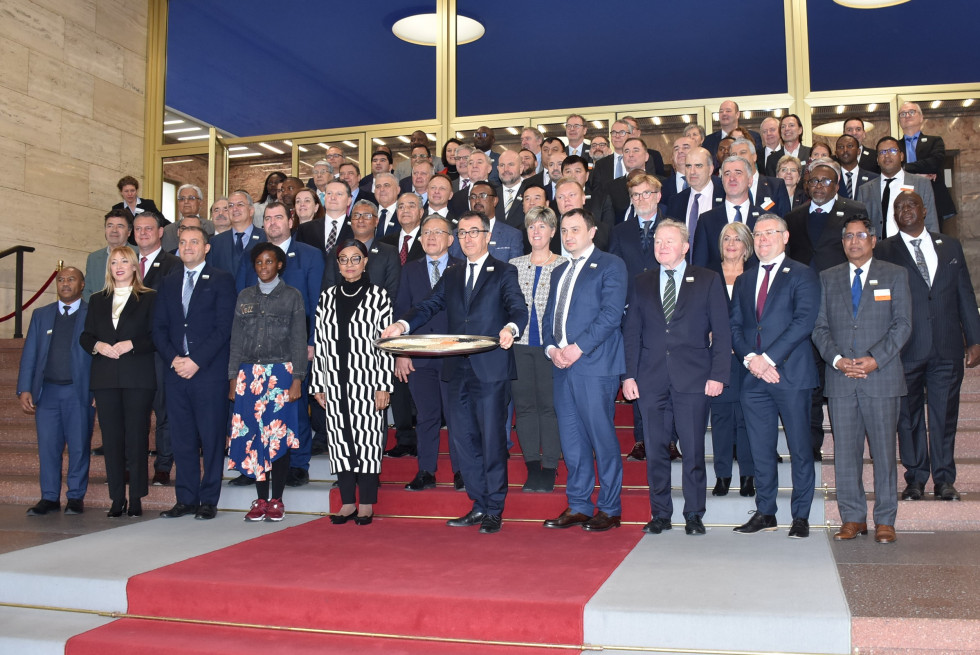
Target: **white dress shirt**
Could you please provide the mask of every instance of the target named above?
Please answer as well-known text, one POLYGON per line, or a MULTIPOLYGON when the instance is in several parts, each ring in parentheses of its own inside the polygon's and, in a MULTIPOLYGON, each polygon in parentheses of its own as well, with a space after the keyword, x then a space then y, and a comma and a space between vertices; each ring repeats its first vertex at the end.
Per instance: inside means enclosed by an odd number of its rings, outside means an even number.
MULTIPOLYGON (((554 321, 554 325, 562 324, 563 328, 566 324, 569 309, 574 292, 575 285, 580 273, 585 268, 585 263, 593 253, 595 246, 591 245, 580 254, 581 261, 576 265, 568 291, 567 299, 564 308, 564 313, 560 316, 557 315, 558 306, 556 301, 554 321)), ((559 295, 566 279, 572 270, 571 261, 575 258, 569 254, 569 263, 558 282, 557 292, 559 295)), ((558 344, 559 349, 568 345, 567 338, 567 329, 563 329, 563 338, 558 344)))

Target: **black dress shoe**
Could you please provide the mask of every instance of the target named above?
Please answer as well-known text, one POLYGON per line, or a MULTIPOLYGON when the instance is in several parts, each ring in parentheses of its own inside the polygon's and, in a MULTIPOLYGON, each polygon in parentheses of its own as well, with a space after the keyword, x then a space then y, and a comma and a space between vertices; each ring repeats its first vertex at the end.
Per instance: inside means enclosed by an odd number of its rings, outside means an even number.
POLYGON ((453 481, 455 491, 465 491, 465 484, 462 477, 461 473, 457 470, 454 474, 454 483, 453 481))
POLYGON ((541 461, 526 461, 527 475, 527 479, 522 488, 522 492, 537 492, 540 485, 541 461))
POLYGON ((405 485, 405 490, 418 491, 426 489, 434 489, 436 486, 436 480, 433 474, 432 474, 427 471, 419 471, 411 482, 405 485))
POLYGON ((754 482, 754 476, 740 476, 740 495, 744 497, 753 497, 756 493, 754 482))
POLYGON ((685 532, 688 535, 703 535, 707 533, 700 517, 696 515, 692 515, 686 519, 685 532))
POLYGON ((371 524, 373 520, 373 515, 364 516, 356 515, 355 513, 354 519, 354 523, 359 526, 362 526, 371 524))
POLYGON ((50 512, 59 511, 61 506, 59 502, 42 499, 34 506, 30 508, 26 512, 28 516, 39 516, 44 515, 50 512))
POLYGON ((799 518, 794 518, 790 529, 788 535, 791 538, 807 538, 809 535, 809 525, 807 519, 799 518))
POLYGON ((660 534, 664 531, 671 530, 672 528, 671 520, 668 518, 659 517, 654 518, 643 527, 643 532, 649 534, 660 534))
POLYGON ((818 462, 822 462, 823 458, 822 453, 819 447, 813 449, 813 457, 814 461, 818 462))
POLYGON ((310 480, 308 472, 301 468, 291 467, 289 473, 286 484, 291 487, 300 487, 309 484, 310 480))
POLYGON ((643 461, 646 459, 645 446, 644 442, 640 441, 635 443, 632 449, 627 456, 627 461, 643 461))
POLYGON ((502 526, 502 519, 501 515, 497 515, 485 514, 482 519, 479 532, 483 534, 492 534, 500 531, 502 526))
POLYGON ((717 478, 715 487, 712 492, 712 496, 724 496, 728 494, 731 482, 731 477, 724 477, 722 478, 717 478))
POLYGON ((924 487, 923 483, 913 482, 908 484, 901 494, 901 500, 922 500, 924 496, 924 487))
POLYGON ((217 510, 216 505, 208 504, 201 504, 195 514, 194 518, 200 520, 209 520, 215 518, 217 510))
POLYGON ((125 499, 117 501, 113 501, 110 509, 107 513, 107 517, 112 518, 117 518, 122 516, 126 512, 127 508, 127 503, 125 499))
POLYGON ((356 519, 356 509, 347 515, 335 514, 330 516, 330 522, 335 525, 341 525, 356 519))
POLYGON ((615 528, 619 528, 621 524, 621 515, 611 516, 600 510, 588 521, 582 525, 583 530, 587 531, 596 532, 606 531, 615 528))
POLYGON ((171 509, 160 512, 160 517, 165 518, 175 518, 190 514, 194 514, 198 508, 194 505, 186 505, 178 502, 171 509))
POLYGON ((67 515, 81 515, 84 511, 84 504, 82 499, 67 499, 66 505, 64 513, 67 515))
POLYGON ((773 531, 777 529, 777 523, 775 515, 763 515, 756 510, 748 522, 733 529, 736 533, 751 534, 761 531, 773 531))
POLYGON ((141 499, 135 499, 130 501, 129 506, 127 513, 129 517, 138 517, 142 516, 142 510, 141 499))
POLYGON ((101 446, 91 449, 91 455, 103 456, 104 454, 104 448, 101 446))
POLYGON ((481 525, 485 513, 474 509, 467 514, 456 519, 447 520, 447 526, 452 527, 469 527, 479 525, 481 525))
POLYGON ((384 457, 397 458, 408 456, 417 457, 417 448, 413 446, 401 444, 397 444, 394 448, 384 451, 384 457))
POLYGON ((936 485, 934 491, 936 499, 947 501, 957 501, 961 500, 960 495, 952 484, 948 483, 943 483, 936 485))
POLYGON ((244 474, 239 474, 237 477, 229 481, 228 484, 232 486, 247 486, 255 484, 255 479, 244 474))

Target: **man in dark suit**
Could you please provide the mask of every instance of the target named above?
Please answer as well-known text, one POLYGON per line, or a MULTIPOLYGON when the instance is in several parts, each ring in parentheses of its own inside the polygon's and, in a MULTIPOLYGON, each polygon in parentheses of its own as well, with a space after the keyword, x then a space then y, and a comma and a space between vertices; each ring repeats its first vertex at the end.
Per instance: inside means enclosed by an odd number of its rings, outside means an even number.
POLYGON ((432 176, 429 181, 427 189, 428 197, 428 213, 438 215, 449 220, 451 225, 457 217, 453 215, 449 208, 449 203, 454 194, 453 190, 452 181, 447 175, 439 173, 432 176))
POLYGON ((154 343, 164 362, 169 365, 165 380, 171 437, 177 470, 176 505, 160 514, 166 519, 193 513, 196 519, 213 519, 216 515, 223 468, 223 458, 228 417, 227 376, 231 329, 236 298, 234 277, 230 274, 205 263, 209 248, 207 235, 203 228, 187 226, 180 234, 179 249, 183 267, 165 278, 158 292, 153 331, 154 343))
MULTIPOLYGON (((737 103, 731 100, 725 100, 720 104, 718 112, 718 121, 720 129, 707 135, 700 145, 714 155, 717 151, 722 138, 726 137, 739 126, 740 111, 737 103)), ((755 143, 757 151, 764 151, 761 136, 756 132, 749 129, 755 143)))
POLYGON ((956 215, 956 209, 945 181, 945 146, 942 137, 935 135, 925 135, 920 131, 925 118, 918 103, 906 102, 900 108, 898 115, 904 138, 905 158, 905 172, 922 175, 931 181, 938 215, 944 220, 956 215))
POLYGON ((812 269, 787 257, 785 251, 789 236, 785 222, 774 214, 762 214, 754 225, 754 242, 758 263, 748 267, 735 281, 730 312, 734 351, 748 369, 743 379, 741 401, 755 467, 756 511, 747 523, 734 529, 740 533, 776 530, 776 504, 778 484, 776 451, 778 418, 781 418, 791 457, 792 475, 791 515, 794 519, 788 536, 805 539, 809 534, 808 519, 814 491, 814 466, 809 431, 810 395, 818 380, 810 340, 820 303, 820 285, 812 269))
POLYGON ((973 368, 980 362, 980 318, 970 275, 960 243, 955 238, 925 231, 925 204, 915 192, 902 192, 895 201, 895 217, 901 233, 879 243, 874 257, 906 268, 914 311, 912 317, 912 333, 901 354, 908 394, 902 397, 898 426, 900 458, 905 469, 906 488, 902 493, 902 500, 920 500, 931 473, 936 499, 960 500, 954 485, 956 475, 954 448, 957 425, 960 389, 964 372, 964 345, 966 366, 973 368), (928 432, 925 419, 925 393, 928 393, 928 432))
POLYGON ((871 258, 876 238, 868 217, 860 216, 846 222, 842 236, 848 263, 821 272, 822 300, 812 338, 826 363, 826 392, 835 441, 835 471, 838 506, 843 524, 835 539, 848 540, 867 533, 867 502, 863 481, 863 459, 865 436, 872 456, 875 498, 874 512, 875 540, 879 543, 895 542, 894 527, 898 504, 896 492, 897 476, 895 437, 900 407, 900 397, 907 394, 900 353, 911 332, 911 302, 906 268, 871 258))
POLYGON ((27 516, 37 516, 59 511, 62 482, 62 456, 67 445, 68 457, 66 514, 81 514, 84 510, 84 497, 87 491, 91 443, 94 415, 89 387, 92 356, 79 345, 79 339, 84 327, 88 306, 82 299, 84 276, 78 268, 68 266, 59 271, 55 281, 58 302, 36 309, 33 313, 21 357, 16 389, 22 410, 27 414, 34 414, 37 429, 41 500, 27 511, 27 516))
POLYGON ((757 169, 761 174, 765 174, 765 168, 767 160, 772 153, 780 149, 782 145, 781 141, 779 128, 780 124, 779 118, 773 116, 769 116, 762 121, 760 125, 760 134, 762 141, 762 147, 759 151, 759 156, 757 162, 757 169))
POLYGON ((378 203, 379 219, 375 234, 375 238, 379 240, 388 235, 397 233, 399 229, 397 218, 397 202, 400 191, 398 180, 395 176, 389 173, 383 173, 376 176, 375 185, 375 193, 378 203))
MULTIPOLYGON (((467 211, 485 211, 472 205, 473 187, 479 183, 486 183, 496 190, 496 197, 499 198, 500 180, 494 181, 489 180, 492 163, 490 158, 477 149, 468 156, 467 170, 469 177, 467 190, 454 193, 449 203, 449 211, 456 216, 460 216, 467 211)), ((503 204, 499 202, 494 206, 493 213, 489 214, 491 220, 500 221, 504 218, 503 209, 503 204)))
MULTIPOLYGON (((586 161, 579 156, 571 155, 562 162, 562 176, 556 185, 556 193, 555 204, 557 208, 557 215, 562 216, 573 208, 588 208, 595 218, 597 229, 594 243, 599 250, 608 251, 611 233, 615 220, 611 201, 601 188, 593 190, 592 194, 586 194, 588 175, 586 161)), ((562 253, 560 237, 552 239, 552 250, 558 253, 562 253)))
POLYGON ((567 139, 566 154, 570 156, 574 155, 581 157, 587 161, 591 161, 589 153, 589 144, 585 142, 585 138, 588 132, 588 125, 583 116, 577 114, 573 114, 568 116, 564 124, 567 139))
POLYGON ((857 139, 860 146, 860 152, 858 160, 860 168, 876 173, 880 173, 876 149, 864 146, 864 141, 866 137, 865 123, 862 117, 852 117, 846 118, 843 124, 845 134, 852 136, 857 139))
POLYGON ((359 166, 355 163, 347 160, 340 168, 339 179, 346 182, 351 192, 351 201, 350 208, 360 200, 367 200, 376 204, 377 200, 373 192, 360 186, 361 179, 359 166))
MULTIPOLYGON (((182 265, 177 256, 163 250, 161 241, 163 232, 155 212, 149 211, 139 215, 134 222, 134 232, 138 249, 139 266, 144 285, 158 291, 164 278, 182 265)), ((158 353, 155 354, 155 364, 157 385, 153 403, 153 411, 156 418, 154 475, 151 483, 156 486, 164 486, 170 483, 170 475, 173 465, 173 455, 166 406, 166 395, 164 382, 167 366, 158 353)))
POLYGON ((623 464, 613 419, 614 402, 625 367, 621 327, 627 292, 627 270, 622 260, 595 247, 593 241, 596 230, 594 218, 588 210, 574 209, 563 216, 561 226, 563 245, 572 260, 553 270, 548 301, 542 323, 542 336, 546 356, 554 363, 554 398, 562 451, 568 471, 566 494, 569 506, 559 516, 544 522, 547 528, 566 528, 579 525, 587 531, 603 531, 620 526, 623 464), (597 472, 600 489, 597 504, 592 502, 597 472))
POLYGON ((207 257, 208 263, 235 276, 243 259, 247 260, 252 248, 257 244, 266 240, 263 230, 253 225, 254 208, 251 197, 246 191, 238 190, 229 194, 229 203, 231 210, 231 229, 216 235, 210 241, 210 250, 207 257))
MULTIPOLYGON (((350 218, 353 237, 365 244, 368 250, 368 262, 365 270, 372 283, 384 288, 392 299, 397 295, 401 270, 398 252, 395 247, 375 239, 375 232, 378 220, 376 205, 367 199, 355 202, 350 218)), ((335 257, 329 257, 325 263, 322 289, 324 290, 337 284, 341 279, 338 265, 335 257)))
POLYGON ((457 236, 462 239, 466 265, 448 268, 429 296, 383 332, 382 337, 391 337, 419 329, 440 312, 446 309, 448 333, 496 336, 502 348, 464 357, 446 357, 443 362, 442 379, 449 383, 451 437, 468 495, 473 502, 471 511, 459 518, 448 521, 450 527, 480 526, 481 533, 499 533, 507 490, 507 435, 509 428, 507 409, 510 398, 510 381, 516 377, 516 368, 510 348, 519 332, 518 326, 527 324, 529 316, 515 267, 492 257, 487 250, 491 236, 489 217, 479 212, 468 212, 459 219, 457 236))
POLYGON ((796 114, 785 114, 780 119, 780 135, 782 146, 767 157, 765 167, 766 175, 775 178, 778 162, 784 155, 789 154, 794 156, 802 162, 806 162, 810 156, 811 148, 800 143, 803 132, 802 122, 796 114))
MULTIPOLYGON (((399 196, 397 206, 397 219, 400 225, 400 231, 396 234, 385 236, 381 242, 395 248, 398 253, 400 267, 403 268, 407 263, 425 257, 419 235, 423 212, 421 198, 412 191, 399 196)), ((417 433, 414 423, 413 399, 408 384, 396 378, 391 396, 391 409, 396 432, 396 446, 385 451, 385 456, 394 458, 406 456, 417 456, 417 433)))
MULTIPOLYGON (((648 159, 646 169, 650 173, 656 175, 660 178, 666 177, 666 171, 662 155, 658 150, 651 148, 647 148, 648 159)), ((642 140, 642 129, 638 121, 633 116, 625 116, 621 119, 631 127, 630 137, 639 138, 642 140)))
POLYGON ((471 155, 475 153, 481 152, 488 158, 491 168, 485 177, 475 177, 470 170, 470 178, 476 180, 486 179, 495 185, 499 186, 500 182, 498 174, 498 168, 499 153, 494 152, 492 148, 495 142, 495 134, 493 129, 486 126, 480 126, 473 134, 473 142, 475 149, 471 155))
MULTIPOLYGON (((694 252, 692 256, 692 263, 698 266, 710 268, 721 274, 721 255, 719 240, 723 228, 730 222, 743 222, 752 231, 757 220, 764 212, 762 208, 752 203, 749 190, 754 168, 753 164, 747 158, 732 156, 723 161, 721 177, 726 196, 725 202, 700 215, 694 240, 694 252)), ((751 266, 751 261, 746 263, 751 266)))
POLYGON ((841 174, 838 186, 838 193, 842 198, 854 199, 858 188, 878 176, 878 174, 860 167, 858 160, 861 150, 860 142, 855 137, 846 134, 839 137, 835 145, 835 154, 841 169, 841 174))
POLYGON ((414 164, 412 171, 410 176, 400 181, 399 187, 400 193, 413 192, 420 196, 424 207, 428 204, 427 189, 428 183, 434 172, 430 161, 422 161, 414 164))
MULTIPOLYGON (((437 471, 439 438, 442 416, 450 414, 449 383, 440 380, 442 358, 398 356, 395 361, 395 377, 409 388, 412 397, 417 399, 417 443, 418 471, 414 479, 404 487, 413 491, 436 487, 435 472, 437 471)), ((451 223, 443 217, 430 215, 423 221, 420 239, 426 256, 407 263, 401 270, 401 280, 393 308, 396 316, 407 314, 412 307, 426 299, 449 266, 463 264, 462 260, 449 257, 448 249, 453 240, 451 223)), ((442 310, 420 327, 413 334, 446 334, 448 330, 447 313, 442 310)), ((450 452, 457 489, 462 489, 462 480, 455 450, 450 452)))
MULTIPOLYGON (((837 163, 829 159, 817 159, 810 163, 807 185, 811 199, 785 216, 790 235, 787 251, 789 257, 801 263, 809 265, 818 273, 847 261, 840 236, 847 221, 856 216, 867 216, 866 208, 860 202, 837 196, 839 169, 837 163)), ((821 450, 825 436, 823 426, 824 381, 823 362, 819 352, 814 347, 814 354, 820 383, 813 389, 810 420, 813 455, 818 462, 822 460, 821 450)))
MULTIPOLYGON (((324 204, 325 214, 323 219, 314 219, 300 225, 295 234, 295 239, 300 242, 311 246, 321 251, 325 261, 334 257, 332 253, 335 249, 336 244, 354 236, 347 218, 348 207, 350 200, 350 190, 345 181, 335 179, 325 184, 324 197, 324 204)), ((394 179, 381 176, 383 180, 394 179)))
POLYGON ((679 137, 674 140, 672 154, 672 166, 664 183, 662 193, 663 202, 669 206, 674 197, 690 187, 686 177, 686 167, 687 155, 695 146, 693 140, 686 137, 679 137))
MULTIPOLYGON (((299 290, 303 299, 308 329, 308 359, 313 358, 314 320, 321 290, 325 264, 322 253, 316 248, 290 237, 290 220, 285 206, 277 202, 267 204, 264 213, 265 231, 269 241, 283 250, 287 258, 287 265, 280 274, 284 283, 299 290)), ((319 404, 308 402, 308 384, 303 384, 302 395, 298 401, 298 421, 297 432, 298 448, 291 450, 289 474, 286 484, 292 487, 302 486, 309 483, 309 461, 312 454, 312 425, 307 407, 319 404)), ((236 287, 238 292, 259 282, 250 258, 243 258, 236 277, 236 287)), ((235 481, 239 484, 250 484, 247 476, 241 476, 235 481)), ((336 185, 328 182, 327 193, 331 193, 336 185)))
MULTIPOLYGON (((497 218, 490 218, 491 230, 488 249, 492 257, 501 261, 508 261, 523 254, 522 233, 497 218)), ((497 214, 499 199, 496 188, 487 182, 477 182, 470 187, 469 202, 473 212, 478 212, 488 216, 493 217, 497 214)), ((462 242, 458 238, 450 247, 450 255, 457 258, 463 258, 462 242)))
MULTIPOLYGON (((601 186, 611 199, 615 216, 616 224, 626 219, 630 204, 629 194, 627 188, 631 175, 645 171, 649 175, 649 154, 644 142, 640 138, 630 137, 624 144, 621 150, 622 156, 622 164, 627 173, 623 176, 615 179, 601 186)), ((593 180, 593 188, 598 187, 593 180)))
POLYGON ((792 207, 785 184, 781 178, 759 174, 757 170, 757 153, 754 143, 747 139, 738 138, 732 143, 730 149, 730 156, 742 157, 749 161, 752 167, 753 176, 749 184, 749 193, 752 204, 757 205, 765 211, 774 213, 783 217, 790 211, 792 207))
POLYGON ((518 153, 511 149, 501 153, 498 163, 498 173, 501 181, 500 196, 500 202, 502 210, 497 218, 510 226, 520 231, 524 231, 524 212, 522 202, 521 192, 525 182, 521 176, 521 165, 518 153))
POLYGON ((391 174, 393 170, 393 165, 392 155, 388 146, 383 146, 374 151, 371 157, 371 173, 360 179, 359 186, 362 190, 371 192, 376 194, 376 177, 382 173, 391 174))
POLYGON ((667 216, 684 221, 689 233, 689 249, 686 256, 689 262, 693 255, 694 241, 700 216, 713 208, 722 204, 725 199, 725 192, 720 179, 712 175, 713 167, 713 155, 703 148, 693 147, 685 156, 685 180, 689 186, 681 192, 675 194, 667 205, 667 216))
POLYGON ((931 232, 941 232, 932 185, 927 178, 905 171, 903 167, 905 152, 901 142, 893 136, 883 136, 877 143, 878 160, 881 176, 872 180, 857 189, 856 199, 864 204, 877 237, 884 239, 897 234, 899 229, 894 217, 894 200, 901 191, 910 190, 916 192, 922 199, 926 209, 925 227, 931 232))
POLYGON ((623 383, 623 397, 637 402, 644 417, 647 469, 652 519, 643 530, 654 535, 671 528, 672 505, 669 444, 675 431, 683 449, 683 481, 685 530, 688 535, 706 534, 702 520, 706 504, 705 439, 710 398, 720 395, 730 378, 731 344, 727 299, 722 280, 715 272, 685 264, 689 240, 683 223, 666 218, 656 227, 653 246, 659 267, 642 274, 635 279, 623 330, 626 359, 626 377, 623 383))
MULTIPOLYGON (((632 204, 635 210, 630 218, 616 225, 611 231, 609 252, 624 260, 627 271, 627 297, 631 296, 636 277, 646 271, 657 267, 653 244, 653 232, 657 224, 665 218, 660 200, 661 182, 654 176, 644 172, 630 178, 628 192, 634 196, 632 204)), ((634 428, 634 444, 626 458, 631 461, 644 461, 646 457, 642 414, 638 405, 633 402, 634 428)), ((677 457, 676 449, 671 453, 677 457)))

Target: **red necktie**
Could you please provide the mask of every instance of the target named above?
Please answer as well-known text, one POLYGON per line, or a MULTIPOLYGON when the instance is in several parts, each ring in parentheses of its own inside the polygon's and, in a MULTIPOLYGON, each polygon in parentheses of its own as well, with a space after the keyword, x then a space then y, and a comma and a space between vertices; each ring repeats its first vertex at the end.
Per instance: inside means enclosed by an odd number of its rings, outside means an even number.
POLYGON ((403 266, 406 264, 408 256, 408 243, 411 238, 411 235, 404 235, 403 242, 399 254, 401 266, 403 266))
POLYGON ((141 257, 140 263, 141 279, 146 277, 145 276, 145 265, 147 261, 147 259, 145 256, 141 257))
MULTIPOLYGON (((767 298, 770 278, 770 273, 775 264, 761 265, 765 270, 764 278, 758 293, 757 302, 757 321, 761 321, 761 316, 762 316, 765 304, 767 298)), ((757 347, 761 349, 761 332, 757 332, 757 347)))

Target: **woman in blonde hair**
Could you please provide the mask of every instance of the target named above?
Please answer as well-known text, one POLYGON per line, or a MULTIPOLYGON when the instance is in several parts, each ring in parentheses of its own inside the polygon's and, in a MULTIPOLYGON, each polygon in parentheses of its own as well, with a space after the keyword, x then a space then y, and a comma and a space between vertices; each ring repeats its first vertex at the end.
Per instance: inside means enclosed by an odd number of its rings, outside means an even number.
POLYGON ((82 347, 93 354, 90 387, 94 394, 97 414, 102 434, 111 507, 108 516, 115 518, 127 511, 126 482, 125 478, 128 463, 129 483, 128 515, 136 517, 142 514, 141 500, 148 492, 148 445, 149 419, 156 387, 154 371, 154 347, 151 334, 156 293, 143 285, 136 256, 130 247, 113 247, 108 256, 104 291, 91 295, 84 330, 79 339, 82 347))

